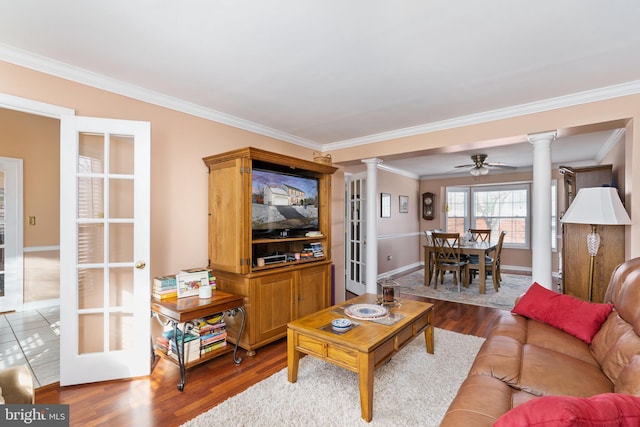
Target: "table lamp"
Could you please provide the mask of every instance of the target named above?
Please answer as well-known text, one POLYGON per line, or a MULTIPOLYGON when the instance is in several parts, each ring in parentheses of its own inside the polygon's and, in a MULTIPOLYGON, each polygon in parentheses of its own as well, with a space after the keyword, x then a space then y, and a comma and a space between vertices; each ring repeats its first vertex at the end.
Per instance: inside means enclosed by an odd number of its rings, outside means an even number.
POLYGON ((593 282, 594 278, 595 260, 598 250, 600 242, 600 237, 597 231, 597 225, 627 225, 631 224, 631 220, 625 209, 617 192, 617 189, 612 187, 594 187, 580 189, 577 195, 561 219, 561 223, 588 224, 591 226, 591 232, 587 236, 587 247, 590 259, 588 282, 588 299, 592 302, 593 282))

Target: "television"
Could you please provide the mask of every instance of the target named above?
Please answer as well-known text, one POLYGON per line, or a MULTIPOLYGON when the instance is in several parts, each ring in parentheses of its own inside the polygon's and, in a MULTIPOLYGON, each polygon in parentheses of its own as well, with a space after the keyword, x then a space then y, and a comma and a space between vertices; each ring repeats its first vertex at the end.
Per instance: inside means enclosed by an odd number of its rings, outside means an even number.
POLYGON ((317 178, 287 173, 279 171, 258 169, 253 168, 252 173, 252 238, 269 238, 302 237, 309 231, 318 231, 318 198, 319 182, 317 178))

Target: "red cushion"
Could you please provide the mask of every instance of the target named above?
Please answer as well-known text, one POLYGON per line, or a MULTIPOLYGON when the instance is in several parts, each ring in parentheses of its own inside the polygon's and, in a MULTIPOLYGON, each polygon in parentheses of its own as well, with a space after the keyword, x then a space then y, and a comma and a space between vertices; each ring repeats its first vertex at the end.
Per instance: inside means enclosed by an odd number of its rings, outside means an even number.
POLYGON ((502 415, 495 423, 494 427, 572 426, 589 427, 637 427, 640 423, 640 397, 623 394, 606 393, 586 398, 582 398, 567 396, 545 396, 530 400, 516 407, 502 415))
POLYGON ((562 330, 590 344, 593 338, 613 308, 612 304, 591 303, 568 295, 560 294, 543 287, 536 282, 528 290, 516 304, 511 312, 529 318, 543 322, 562 330))

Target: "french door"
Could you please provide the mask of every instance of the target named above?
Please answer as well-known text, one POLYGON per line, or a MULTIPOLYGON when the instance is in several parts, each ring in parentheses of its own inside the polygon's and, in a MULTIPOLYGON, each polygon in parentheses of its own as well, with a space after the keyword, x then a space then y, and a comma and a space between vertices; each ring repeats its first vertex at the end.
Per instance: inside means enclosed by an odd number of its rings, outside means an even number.
POLYGON ((61 270, 60 385, 67 385, 148 375, 150 370, 150 300, 149 249, 150 123, 72 116, 62 116, 61 121, 61 216, 60 244, 61 270))
POLYGON ((0 312, 13 311, 22 311, 23 299, 23 179, 23 159, 0 157, 0 312))
POLYGON ((366 292, 366 261, 365 257, 366 251, 365 247, 366 241, 365 207, 366 199, 366 173, 350 175, 346 179, 346 196, 345 200, 346 226, 346 290, 354 294, 360 295, 366 292))

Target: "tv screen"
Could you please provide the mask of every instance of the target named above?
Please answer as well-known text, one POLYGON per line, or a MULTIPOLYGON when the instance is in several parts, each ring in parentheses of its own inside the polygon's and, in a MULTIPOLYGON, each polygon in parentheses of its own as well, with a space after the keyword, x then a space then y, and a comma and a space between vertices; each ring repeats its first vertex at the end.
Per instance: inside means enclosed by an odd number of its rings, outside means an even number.
POLYGON ((303 236, 308 230, 318 230, 318 179, 266 170, 252 169, 252 229, 254 237, 292 237, 303 236))

